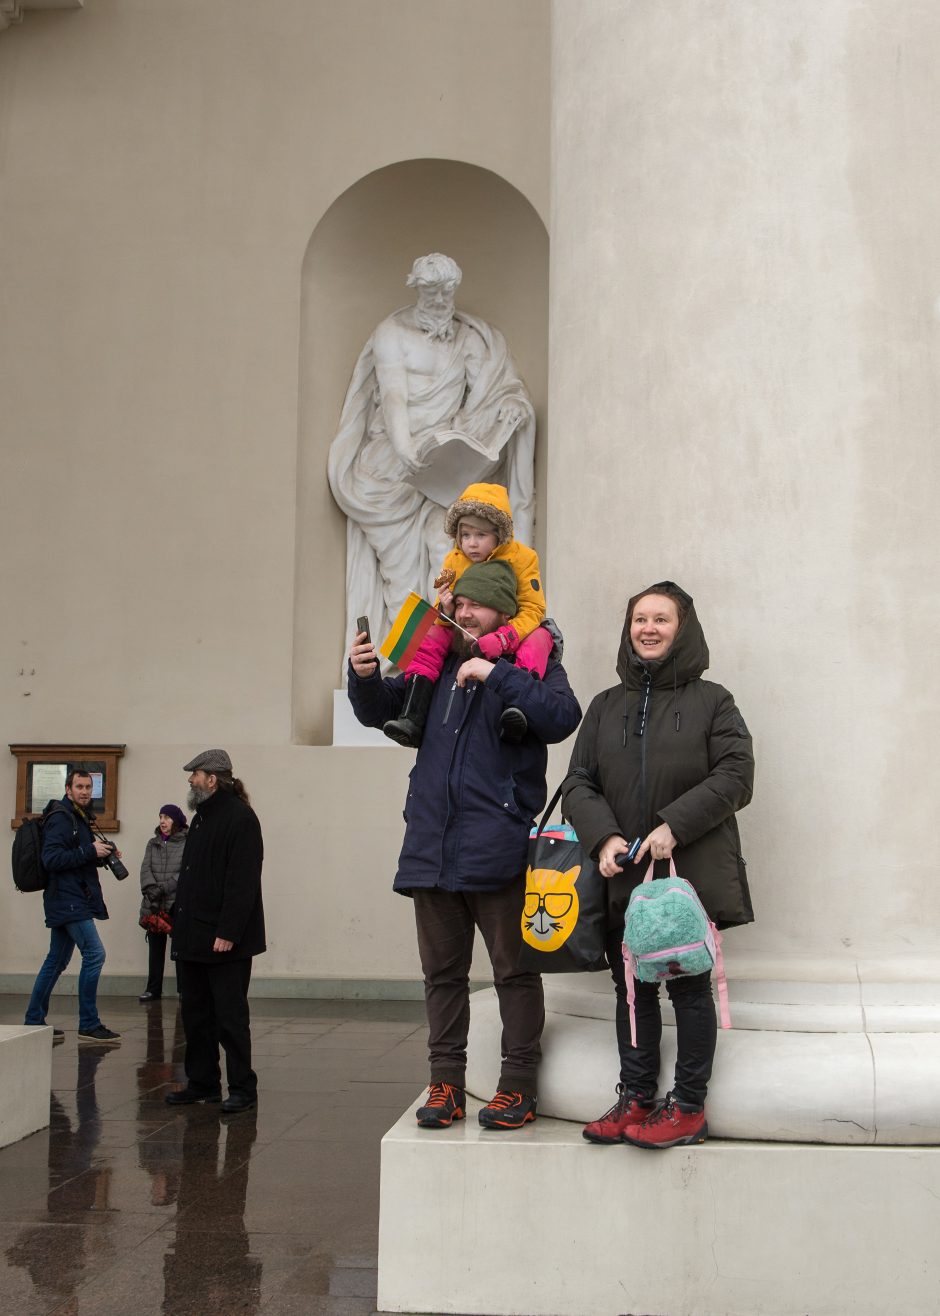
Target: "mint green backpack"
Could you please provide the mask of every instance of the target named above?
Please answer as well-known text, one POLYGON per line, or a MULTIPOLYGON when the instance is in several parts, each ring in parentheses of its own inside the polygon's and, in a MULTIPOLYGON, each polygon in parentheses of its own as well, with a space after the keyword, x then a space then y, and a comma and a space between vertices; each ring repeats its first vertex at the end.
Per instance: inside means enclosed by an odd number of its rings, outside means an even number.
POLYGON ((623 948, 626 971, 632 1045, 636 1046, 634 977, 642 982, 659 982, 682 976, 694 976, 716 970, 722 1028, 731 1028, 720 935, 691 884, 677 875, 674 861, 670 856, 670 877, 662 879, 653 879, 654 863, 650 863, 643 882, 632 892, 626 913, 623 948))

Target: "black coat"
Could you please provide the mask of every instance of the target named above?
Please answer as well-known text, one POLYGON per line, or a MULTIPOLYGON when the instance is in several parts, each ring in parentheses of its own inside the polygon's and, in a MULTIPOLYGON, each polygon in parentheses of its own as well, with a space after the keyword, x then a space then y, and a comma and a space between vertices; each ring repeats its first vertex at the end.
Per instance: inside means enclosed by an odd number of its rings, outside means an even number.
MULTIPOLYGON (((754 763, 751 736, 728 690, 700 678, 709 661, 708 649, 690 597, 689 613, 671 649, 664 659, 647 663, 634 653, 625 623, 618 659, 619 684, 602 692, 592 701, 577 737, 563 791, 564 810, 584 846, 595 858, 606 838, 618 833, 628 840, 645 836, 662 822, 668 823, 678 843, 674 855, 677 872, 694 886, 711 918, 721 927, 751 922, 753 915, 735 813, 751 800, 754 763)), ((612 923, 621 922, 631 892, 644 876, 648 859, 611 878, 608 887, 612 923)), ((654 875, 668 876, 668 866, 660 861, 654 875)))
POLYGON ((261 885, 263 843, 259 821, 253 810, 232 792, 220 788, 197 808, 187 835, 177 888, 172 937, 172 958, 215 963, 228 959, 246 959, 266 950, 261 885), (225 952, 212 951, 216 937, 235 942, 232 950, 225 952))

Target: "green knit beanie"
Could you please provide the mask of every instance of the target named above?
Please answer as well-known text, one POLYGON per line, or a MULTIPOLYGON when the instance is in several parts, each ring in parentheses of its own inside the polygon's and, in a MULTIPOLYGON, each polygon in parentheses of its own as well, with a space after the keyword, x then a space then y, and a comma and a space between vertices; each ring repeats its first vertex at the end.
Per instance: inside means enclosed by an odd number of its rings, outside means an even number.
POLYGON ((517 583, 515 574, 509 564, 502 560, 496 560, 471 564, 460 577, 453 590, 454 596, 461 596, 512 617, 517 613, 517 583))

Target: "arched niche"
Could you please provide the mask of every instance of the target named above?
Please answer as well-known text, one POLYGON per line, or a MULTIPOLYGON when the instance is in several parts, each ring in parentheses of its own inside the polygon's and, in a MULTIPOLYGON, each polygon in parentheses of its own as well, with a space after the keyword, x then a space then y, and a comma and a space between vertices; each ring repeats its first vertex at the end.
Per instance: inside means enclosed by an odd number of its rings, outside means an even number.
POLYGON ((349 638, 345 633, 346 520, 333 500, 327 477, 327 458, 354 363, 378 321, 413 299, 404 283, 415 256, 439 250, 453 257, 464 271, 457 307, 484 317, 503 331, 532 396, 537 415, 537 549, 544 551, 545 470, 548 325, 548 234, 537 212, 520 192, 492 171, 452 160, 418 159, 393 164, 366 175, 337 198, 314 229, 302 265, 295 597, 293 648, 292 737, 298 743, 329 744, 332 737, 332 704, 349 638))

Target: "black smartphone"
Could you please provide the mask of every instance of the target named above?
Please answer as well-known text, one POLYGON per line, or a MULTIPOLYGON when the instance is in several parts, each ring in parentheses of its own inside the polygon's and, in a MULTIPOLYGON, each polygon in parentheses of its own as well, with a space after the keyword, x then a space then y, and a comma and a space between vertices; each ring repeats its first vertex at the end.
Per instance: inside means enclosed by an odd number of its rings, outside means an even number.
POLYGON ((638 837, 631 842, 627 851, 614 855, 614 863, 622 869, 630 862, 634 860, 639 850, 642 843, 642 838, 638 837))
POLYGON ((360 616, 357 620, 357 634, 365 632, 365 642, 371 642, 371 636, 368 616, 360 616))

